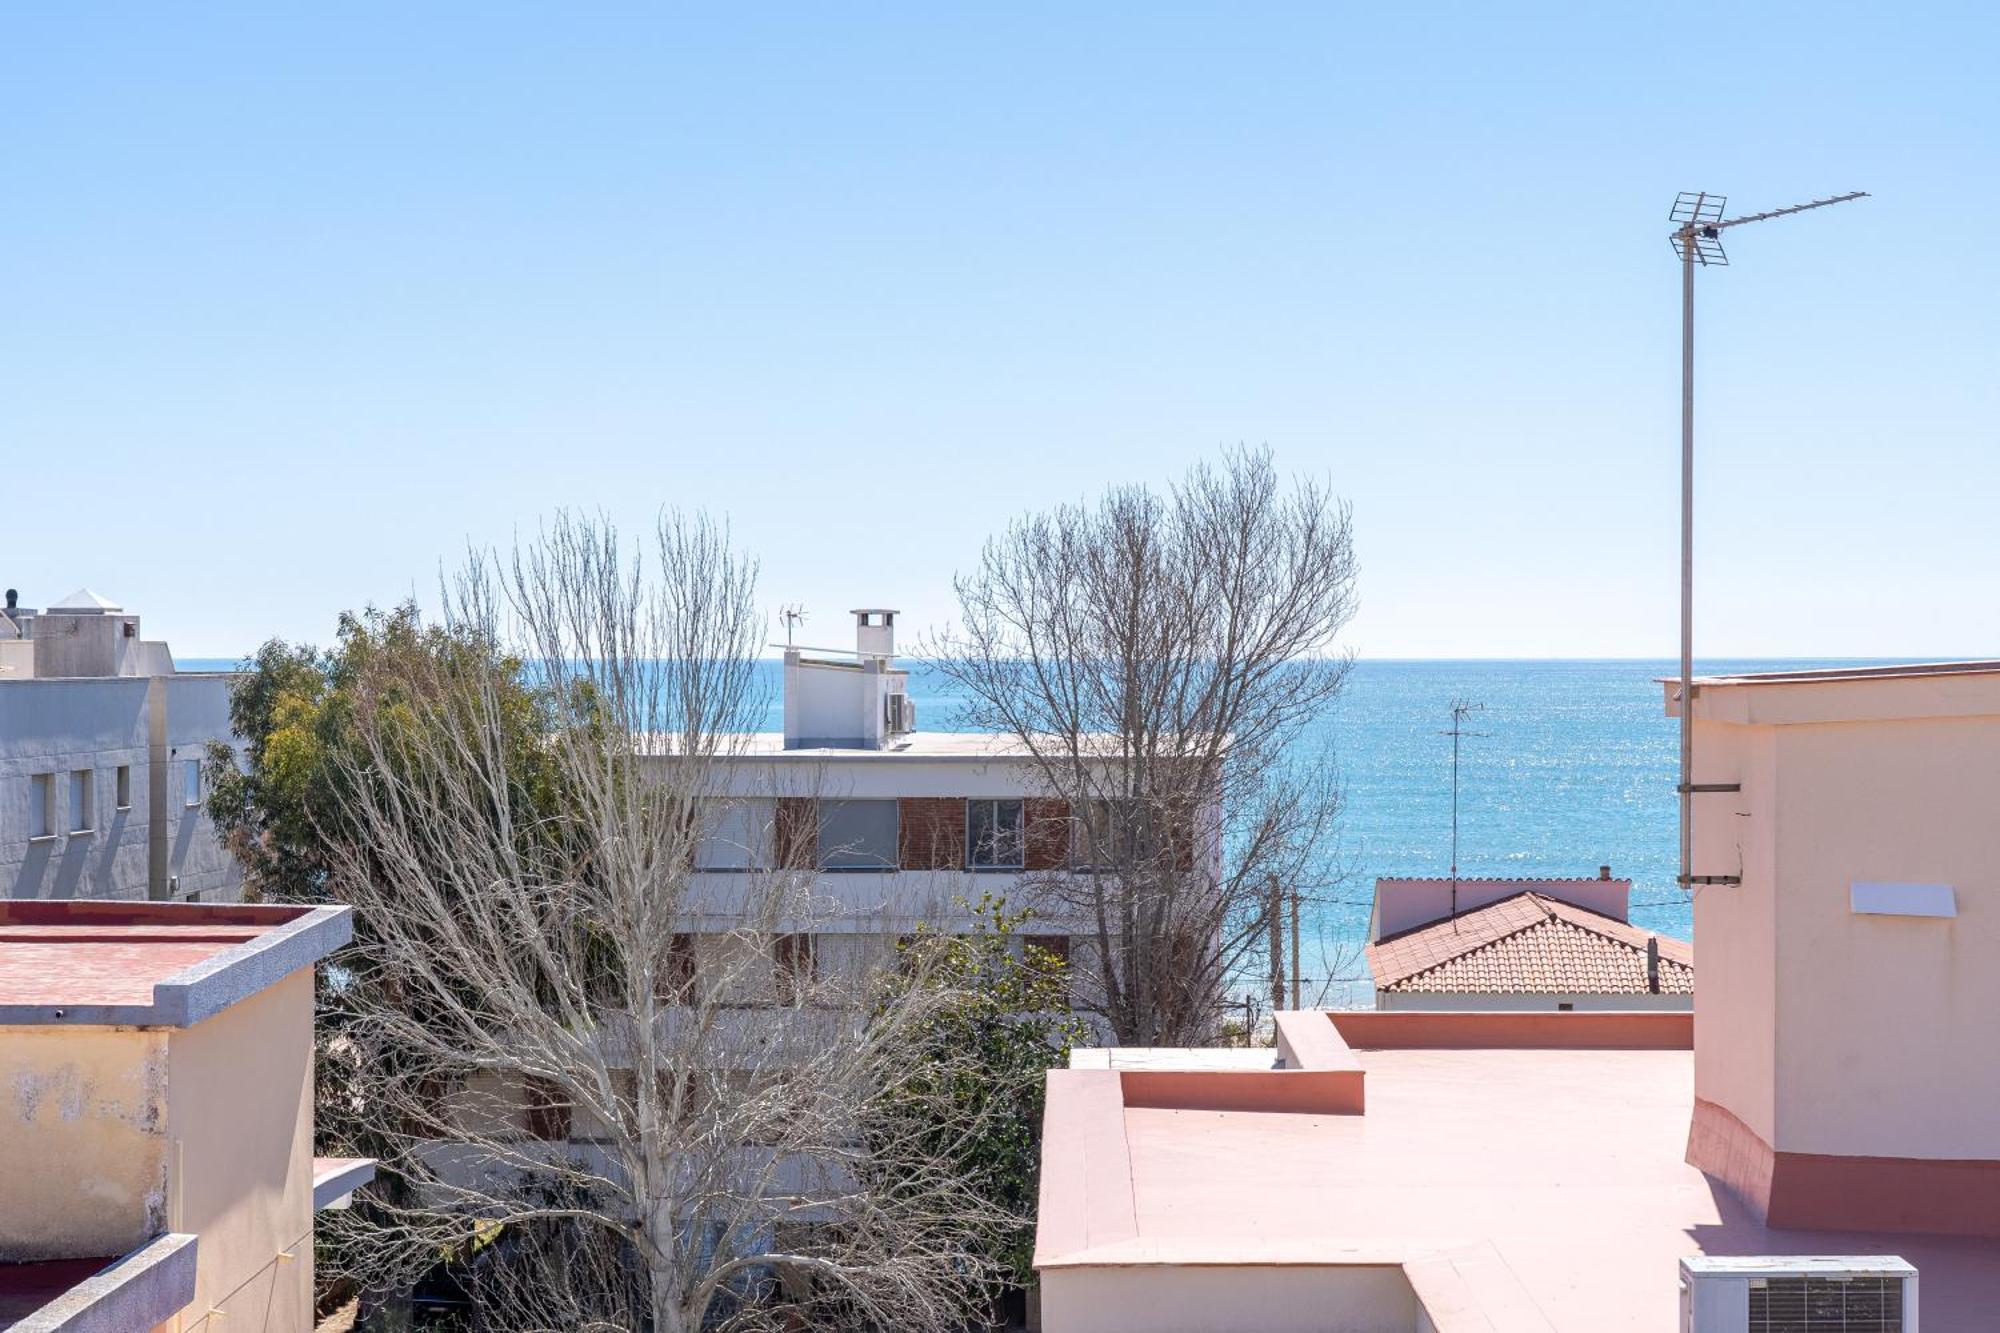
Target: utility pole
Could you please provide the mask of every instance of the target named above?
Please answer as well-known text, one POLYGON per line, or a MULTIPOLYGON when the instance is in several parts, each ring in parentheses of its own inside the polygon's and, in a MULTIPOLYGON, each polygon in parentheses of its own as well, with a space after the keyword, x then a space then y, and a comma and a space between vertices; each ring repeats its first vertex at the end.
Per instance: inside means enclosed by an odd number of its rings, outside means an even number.
POLYGON ((1461 739, 1465 737, 1479 737, 1486 734, 1466 731, 1465 724, 1471 713, 1484 711, 1484 704, 1456 697, 1451 703, 1452 725, 1449 731, 1438 733, 1452 737, 1451 862, 1450 872, 1451 880, 1450 916, 1457 931, 1459 876, 1458 855, 1459 833, 1459 783, 1461 748, 1461 739))
POLYGON ((1852 192, 1775 210, 1724 220, 1726 197, 1699 192, 1681 192, 1670 212, 1670 221, 1677 224, 1669 239, 1682 265, 1681 564, 1679 694, 1680 722, 1679 809, 1679 884, 1690 891, 1703 884, 1739 884, 1739 875, 1696 876, 1692 872, 1693 813, 1691 798, 1697 793, 1739 790, 1740 783, 1694 784, 1692 759, 1693 513, 1694 450, 1693 414, 1695 266, 1727 266, 1729 261, 1719 241, 1722 230, 1868 197, 1865 192, 1852 192))
POLYGON ((1301 890, 1295 882, 1290 895, 1291 969, 1291 1009, 1296 1010, 1302 1009, 1302 984, 1300 942, 1301 936, 1301 890))
POLYGON ((1270 960, 1269 984, 1273 1013, 1285 1007, 1284 926, 1284 896, 1278 876, 1273 874, 1268 877, 1268 898, 1267 907, 1270 960))

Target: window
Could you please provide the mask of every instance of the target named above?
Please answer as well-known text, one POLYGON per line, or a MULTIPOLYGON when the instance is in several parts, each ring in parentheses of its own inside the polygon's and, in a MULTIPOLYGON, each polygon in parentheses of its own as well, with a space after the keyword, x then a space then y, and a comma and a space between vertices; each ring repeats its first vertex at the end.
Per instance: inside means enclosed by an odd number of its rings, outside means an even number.
POLYGON ((202 764, 200 759, 184 759, 183 763, 184 779, 184 802, 187 807, 197 807, 202 801, 202 764))
POLYGON ((129 765, 119 765, 116 770, 115 788, 116 800, 116 808, 120 810, 129 810, 131 806, 131 769, 129 765))
POLYGON ((703 829, 695 854, 695 867, 700 870, 727 872, 769 868, 771 862, 773 815, 773 803, 769 800, 748 799, 706 802, 703 808, 703 829))
POLYGON ((1573 1011, 1575 1007, 1573 1002, 1558 1002, 1557 1007, 1558 1011, 1573 1011))
POLYGON ((1192 820, 1170 802, 1131 798, 1087 801, 1073 833, 1072 857, 1074 866, 1102 870, 1194 869, 1195 842, 1192 820))
POLYGON ((818 808, 818 850, 820 867, 833 871, 893 870, 898 864, 898 808, 895 800, 866 800, 822 801, 818 808))
POLYGON ((530 1076, 525 1080, 524 1097, 525 1126, 528 1137, 542 1141, 562 1142, 570 1139, 573 1120, 573 1106, 554 1081, 537 1076, 530 1076))
POLYGON ((94 829, 94 773, 90 770, 73 770, 69 777, 69 831, 73 834, 88 833, 94 829))
POLYGON ((785 934, 773 940, 773 971, 777 1001, 782 1004, 793 1005, 804 1003, 816 974, 816 953, 814 936, 806 934, 785 934))
POLYGON ((29 826, 31 839, 51 838, 55 836, 54 786, 52 774, 33 774, 30 779, 29 804, 29 826))
POLYGON ((979 869, 1019 869, 1024 865, 1023 805, 1020 800, 994 800, 978 799, 967 802, 967 865, 979 869))
MULTIPOLYGON (((1071 938, 1067 935, 1026 935, 1023 940, 1024 946, 1031 950, 1038 950, 1049 958, 1065 966, 1069 964, 1071 957, 1071 938)), ((1029 961, 1042 962, 1048 961, 1029 953, 1029 961)))
POLYGON ((1074 824, 1072 860, 1080 868, 1112 868, 1131 860, 1131 828, 1133 821, 1123 802, 1092 800, 1084 804, 1083 817, 1074 824))
POLYGON ((690 999, 696 977, 696 936, 686 933, 676 933, 671 937, 664 961, 664 974, 659 980, 659 998, 666 1003, 684 1004, 690 999))

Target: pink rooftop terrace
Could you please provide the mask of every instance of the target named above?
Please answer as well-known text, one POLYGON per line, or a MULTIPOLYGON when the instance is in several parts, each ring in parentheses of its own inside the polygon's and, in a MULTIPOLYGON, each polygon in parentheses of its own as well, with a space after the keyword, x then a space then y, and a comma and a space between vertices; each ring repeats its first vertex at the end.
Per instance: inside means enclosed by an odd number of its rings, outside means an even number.
MULTIPOLYGON (((1967 1238, 1768 1230, 1727 1190, 1684 1162, 1692 1100, 1691 1016, 1685 1013, 1419 1013, 1281 1014, 1282 1070, 1194 1068, 1172 1076, 1169 1052, 1080 1052, 1080 1067, 1051 1073, 1036 1261, 1054 1298, 1066 1269, 1255 1270, 1245 1282, 1284 1284, 1315 1270, 1400 1268, 1418 1305, 1439 1333, 1479 1330, 1668 1333, 1678 1326, 1678 1260, 1694 1254, 1900 1254, 1919 1268, 1926 1328, 1981 1328, 2000 1304, 2000 1242, 1967 1238)), ((1181 1284, 1153 1310, 1126 1300, 1127 1328, 1197 1329, 1216 1316, 1181 1284)))

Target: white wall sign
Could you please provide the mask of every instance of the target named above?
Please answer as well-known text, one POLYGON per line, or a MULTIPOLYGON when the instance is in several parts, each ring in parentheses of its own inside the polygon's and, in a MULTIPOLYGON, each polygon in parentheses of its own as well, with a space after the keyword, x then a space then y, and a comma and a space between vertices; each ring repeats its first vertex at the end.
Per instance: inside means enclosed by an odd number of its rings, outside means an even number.
POLYGON ((1954 891, 1949 884, 1854 881, 1851 885, 1851 911, 1855 914, 1888 915, 1951 918, 1957 915, 1954 891))

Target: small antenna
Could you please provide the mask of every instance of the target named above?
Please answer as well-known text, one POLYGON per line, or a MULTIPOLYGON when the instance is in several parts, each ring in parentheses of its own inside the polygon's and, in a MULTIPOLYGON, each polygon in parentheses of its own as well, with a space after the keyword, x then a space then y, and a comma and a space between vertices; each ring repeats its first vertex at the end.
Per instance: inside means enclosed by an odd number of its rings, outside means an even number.
POLYGON ((1466 731, 1465 725, 1471 713, 1484 711, 1484 704, 1460 697, 1453 699, 1451 705, 1452 727, 1438 734, 1452 736, 1451 870, 1451 890, 1450 913, 1455 933, 1457 929, 1459 876, 1458 865, 1458 829, 1460 750, 1461 738, 1482 737, 1488 734, 1466 731))
POLYGON ((780 614, 784 623, 788 650, 793 646, 794 629, 808 618, 802 604, 792 603, 782 607, 780 614))

